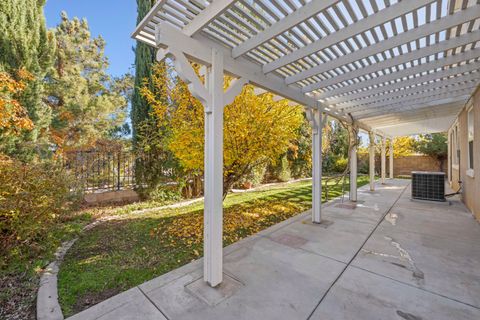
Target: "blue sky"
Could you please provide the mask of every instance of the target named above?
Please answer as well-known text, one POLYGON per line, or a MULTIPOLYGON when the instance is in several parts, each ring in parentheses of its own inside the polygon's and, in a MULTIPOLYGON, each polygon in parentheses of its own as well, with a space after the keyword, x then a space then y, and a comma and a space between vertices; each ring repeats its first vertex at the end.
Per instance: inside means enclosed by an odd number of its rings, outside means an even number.
POLYGON ((45 13, 48 27, 54 27, 59 23, 61 11, 66 11, 70 18, 75 17, 86 18, 89 24, 92 36, 96 36, 100 35, 106 40, 106 55, 109 59, 110 64, 109 73, 114 76, 119 76, 130 71, 134 62, 134 55, 132 48, 136 43, 129 37, 136 25, 136 0, 47 0, 45 8, 45 13))

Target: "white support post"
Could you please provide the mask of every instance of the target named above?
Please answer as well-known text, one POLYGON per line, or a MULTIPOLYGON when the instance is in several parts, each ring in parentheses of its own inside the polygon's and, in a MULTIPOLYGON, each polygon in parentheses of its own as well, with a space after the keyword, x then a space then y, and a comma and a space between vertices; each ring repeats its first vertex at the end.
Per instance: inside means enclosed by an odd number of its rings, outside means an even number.
POLYGON ((375 137, 373 133, 369 131, 369 177, 370 191, 375 191, 375 137))
POLYGON ((381 152, 381 183, 384 184, 385 184, 386 172, 386 136, 382 137, 381 152))
POLYGON ((201 101, 204 107, 205 130, 204 135, 205 142, 204 147, 204 267, 204 281, 214 288, 223 281, 223 140, 223 118, 225 105, 232 103, 236 96, 241 92, 244 85, 251 80, 241 76, 232 82, 228 90, 224 93, 224 57, 222 52, 214 48, 210 48, 197 45, 197 49, 201 51, 203 59, 199 62, 209 67, 207 71, 202 73, 206 76, 203 84, 187 58, 188 54, 185 50, 189 47, 178 45, 179 41, 174 36, 171 40, 166 34, 162 34, 163 29, 170 30, 167 26, 162 24, 162 29, 157 25, 156 34, 156 40, 158 49, 156 58, 160 62, 168 56, 172 58, 178 75, 187 85, 192 95, 201 101))
POLYGON ((350 136, 350 140, 353 145, 351 149, 350 156, 350 188, 349 197, 350 201, 356 202, 357 200, 357 142, 358 138, 356 133, 356 129, 352 127, 350 131, 351 131, 350 136))
POLYGON ((312 223, 321 223, 321 211, 322 189, 322 132, 324 121, 322 121, 322 116, 320 108, 307 109, 306 113, 312 129, 312 223))
POLYGON ((223 274, 222 268, 223 262, 223 244, 222 240, 223 236, 223 209, 222 205, 223 199, 223 111, 224 107, 223 100, 223 57, 222 53, 212 48, 212 64, 207 73, 207 77, 206 82, 211 99, 209 104, 205 109, 205 132, 204 187, 205 200, 204 215, 204 279, 210 286, 214 287, 222 282, 223 274))
POLYGON ((393 146, 394 140, 392 137, 390 140, 389 157, 389 178, 392 179, 394 178, 393 170, 394 152, 393 146))

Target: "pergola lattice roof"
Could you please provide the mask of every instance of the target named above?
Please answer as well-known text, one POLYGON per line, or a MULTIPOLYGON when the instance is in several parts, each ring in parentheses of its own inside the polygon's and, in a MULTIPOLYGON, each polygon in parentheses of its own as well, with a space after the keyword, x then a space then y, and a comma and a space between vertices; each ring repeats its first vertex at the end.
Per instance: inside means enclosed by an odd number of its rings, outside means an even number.
POLYGON ((326 113, 342 119, 355 119, 363 129, 374 129, 393 136, 446 130, 480 81, 480 0, 309 0, 159 0, 134 32, 135 39, 156 47, 156 29, 172 27, 179 32, 176 40, 190 58, 201 60, 202 53, 194 50, 196 41, 224 50, 226 71, 249 80, 252 84, 300 104, 310 107, 318 101, 326 113))

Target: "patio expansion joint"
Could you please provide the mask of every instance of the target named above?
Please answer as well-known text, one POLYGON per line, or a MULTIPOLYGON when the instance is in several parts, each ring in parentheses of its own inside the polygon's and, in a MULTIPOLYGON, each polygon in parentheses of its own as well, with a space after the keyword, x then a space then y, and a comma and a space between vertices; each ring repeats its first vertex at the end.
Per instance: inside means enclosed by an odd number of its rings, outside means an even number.
POLYGON ((168 320, 170 320, 170 319, 155 303, 141 288, 140 286, 136 286, 143 295, 158 311, 168 320))
POLYGON ((402 197, 409 185, 409 183, 403 187, 403 189, 397 197, 396 199, 386 212, 384 213, 375 226, 363 242, 359 249, 358 249, 354 255, 345 266, 326 291, 320 299, 316 306, 313 309, 307 318, 307 320, 311 319, 311 318, 316 310, 320 305, 333 287, 338 281, 361 251, 364 246, 374 233, 390 211, 393 209, 396 204, 402 197))
POLYGON ((383 278, 388 279, 400 284, 408 286, 413 288, 418 289, 427 293, 432 294, 436 296, 444 298, 454 302, 458 303, 480 310, 480 306, 478 306, 468 303, 462 301, 433 291, 417 286, 411 284, 382 274, 354 265, 350 265, 346 267, 349 267, 354 268, 383 278))

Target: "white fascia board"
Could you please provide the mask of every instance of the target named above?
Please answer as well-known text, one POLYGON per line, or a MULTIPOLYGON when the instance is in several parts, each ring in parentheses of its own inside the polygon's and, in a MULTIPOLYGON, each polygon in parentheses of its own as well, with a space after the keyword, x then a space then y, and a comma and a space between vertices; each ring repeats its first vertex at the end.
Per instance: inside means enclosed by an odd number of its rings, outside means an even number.
MULTIPOLYGON (((420 84, 416 86, 406 89, 396 91, 382 95, 375 96, 367 98, 354 102, 349 103, 348 106, 351 107, 347 110, 341 109, 347 112, 354 112, 369 109, 369 103, 382 103, 382 101, 389 103, 394 100, 413 97, 427 90, 431 90, 440 88, 456 84, 474 80, 480 80, 480 72, 473 72, 468 74, 442 80, 431 83, 421 84, 425 81, 413 81, 408 84, 420 84)), ((392 86, 392 88, 388 87, 388 89, 394 89, 392 86)))
POLYGON ((237 58, 262 44, 292 28, 338 2, 338 0, 323 0, 321 1, 312 1, 304 5, 298 9, 259 33, 259 34, 247 40, 233 49, 232 54, 233 58, 237 58))
POLYGON ((183 28, 183 33, 188 36, 192 36, 198 32, 199 32, 212 21, 219 16, 231 6, 237 0, 216 0, 211 3, 203 10, 190 22, 183 28))
MULTIPOLYGON (((265 73, 271 72, 286 65, 338 43, 375 27, 386 22, 408 13, 414 10, 422 7, 434 1, 432 0, 417 0, 413 1, 401 1, 376 13, 354 23, 346 27, 318 40, 291 53, 283 56, 276 60, 264 65, 263 69, 265 73)), ((323 2, 321 1, 312 1, 315 2, 323 2)))
POLYGON ((480 5, 476 5, 467 10, 463 10, 454 14, 410 30, 385 40, 343 56, 331 61, 316 66, 286 78, 286 83, 291 84, 330 70, 355 62, 376 54, 396 47, 403 44, 428 36, 435 33, 464 23, 475 19, 479 17, 480 5))
MULTIPOLYGON (((364 81, 360 81, 357 83, 321 93, 317 95, 320 99, 327 99, 338 95, 365 88, 369 92, 374 89, 373 86, 410 76, 447 66, 465 61, 468 61, 480 57, 480 48, 475 49, 453 55, 439 59, 399 71, 364 81)), ((351 95, 361 94, 362 92, 351 95)), ((350 98, 350 95, 346 96, 350 98)))
POLYGON ((479 40, 480 34, 480 30, 467 33, 458 37, 452 38, 421 49, 417 50, 377 63, 375 63, 365 68, 362 68, 349 72, 306 86, 302 88, 303 92, 309 92, 326 87, 344 81, 360 77, 361 76, 384 70, 398 65, 445 51, 451 49, 463 46, 479 40))

